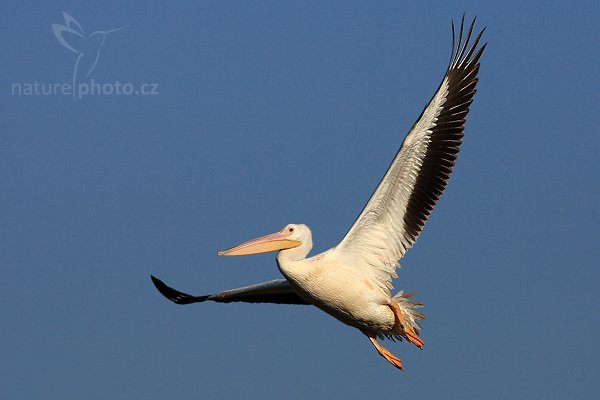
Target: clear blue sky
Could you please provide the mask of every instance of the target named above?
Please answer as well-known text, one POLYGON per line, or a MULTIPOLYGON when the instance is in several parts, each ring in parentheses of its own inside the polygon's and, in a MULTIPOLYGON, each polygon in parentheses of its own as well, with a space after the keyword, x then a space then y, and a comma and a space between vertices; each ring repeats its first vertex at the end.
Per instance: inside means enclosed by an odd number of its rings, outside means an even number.
POLYGON ((600 10, 596 2, 432 2, 177 2, 112 2, 92 5, 74 2, 16 2, 4 6, 0 19, 2 70, 0 93, 0 398, 5 399, 55 399, 280 398, 541 399, 593 399, 600 389, 599 301, 600 171, 598 50, 600 10), (465 140, 450 184, 419 240, 403 261, 395 288, 416 291, 425 304, 424 351, 402 343, 385 343, 407 366, 401 373, 380 358, 364 336, 314 308, 300 306, 199 304, 185 307, 169 303, 153 288, 148 275, 154 274, 180 290, 202 294, 279 277, 273 254, 236 258, 216 258, 216 251, 293 222, 311 226, 317 252, 336 245, 361 210, 410 127, 440 82, 451 51, 450 21, 464 12, 488 28, 478 91, 467 122, 465 140), (158 94, 122 96, 17 95, 13 84, 70 83, 77 55, 58 43, 50 24, 65 24, 62 11, 69 13, 86 33, 128 26, 107 36, 95 69, 80 82, 154 84, 158 94))

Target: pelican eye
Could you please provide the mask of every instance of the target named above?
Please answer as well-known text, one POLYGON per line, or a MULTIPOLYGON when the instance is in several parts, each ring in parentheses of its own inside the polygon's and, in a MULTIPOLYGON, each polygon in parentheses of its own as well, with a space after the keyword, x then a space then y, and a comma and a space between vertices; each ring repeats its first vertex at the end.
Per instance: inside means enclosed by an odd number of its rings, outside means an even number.
POLYGON ((293 231, 294 233, 294 229, 295 228, 292 227, 288 228, 288 232, 292 233, 293 231))

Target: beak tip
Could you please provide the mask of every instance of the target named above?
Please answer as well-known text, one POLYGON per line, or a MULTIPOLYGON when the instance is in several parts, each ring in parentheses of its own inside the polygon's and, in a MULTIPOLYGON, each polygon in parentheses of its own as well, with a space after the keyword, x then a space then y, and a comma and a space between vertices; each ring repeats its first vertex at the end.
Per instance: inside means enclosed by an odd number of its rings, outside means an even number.
POLYGON ((218 251, 217 254, 217 256, 223 256, 224 255, 224 251, 218 251))

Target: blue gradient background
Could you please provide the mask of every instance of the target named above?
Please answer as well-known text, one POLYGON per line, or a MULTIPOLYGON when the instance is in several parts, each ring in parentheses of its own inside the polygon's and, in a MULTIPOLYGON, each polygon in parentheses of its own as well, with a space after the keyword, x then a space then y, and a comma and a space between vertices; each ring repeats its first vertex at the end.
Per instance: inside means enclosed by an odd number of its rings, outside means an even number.
POLYGON ((19 3, 6 4, 0 17, 1 71, 0 110, 0 395, 1 399, 338 398, 588 399, 600 390, 599 301, 600 143, 598 138, 600 10, 597 2, 426 2, 179 2, 167 5, 157 2, 113 2, 92 5, 77 2, 19 3), (317 252, 334 246, 348 229, 380 179, 406 133, 440 82, 451 51, 450 19, 479 16, 478 27, 488 26, 478 91, 467 122, 465 140, 451 182, 418 242, 406 257, 395 288, 415 291, 425 304, 424 351, 402 343, 385 344, 405 362, 406 372, 399 372, 380 358, 364 336, 314 308, 298 306, 209 304, 179 307, 157 294, 148 276, 154 274, 180 290, 202 294, 279 277, 273 254, 238 258, 217 258, 216 251, 296 221, 311 226, 317 252), (158 83, 158 96, 90 96, 75 102, 69 96, 13 96, 10 87, 15 82, 70 82, 75 56, 58 43, 49 25, 63 22, 62 10, 74 16, 87 32, 129 26, 107 38, 92 78, 97 82, 158 83))

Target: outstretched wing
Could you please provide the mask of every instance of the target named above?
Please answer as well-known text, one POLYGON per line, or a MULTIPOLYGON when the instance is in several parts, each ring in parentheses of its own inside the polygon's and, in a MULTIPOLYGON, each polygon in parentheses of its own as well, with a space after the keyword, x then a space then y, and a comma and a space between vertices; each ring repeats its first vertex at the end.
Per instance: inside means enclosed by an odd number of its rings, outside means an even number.
POLYGON ((469 44, 473 31, 474 19, 464 39, 463 37, 464 15, 461 24, 458 43, 455 47, 454 28, 452 24, 453 43, 451 60, 446 73, 437 91, 404 140, 398 152, 379 185, 354 224, 336 249, 342 255, 352 258, 353 264, 362 270, 385 290, 392 288, 391 279, 396 276, 397 262, 415 242, 446 185, 451 173, 462 141, 465 119, 474 95, 480 58, 486 46, 477 47, 484 30, 477 35, 473 43, 469 44))
POLYGON ((176 290, 168 286, 162 281, 155 277, 151 276, 152 281, 159 292, 168 299, 177 304, 188 304, 207 301, 207 300, 224 303, 237 302, 260 303, 293 304, 307 305, 308 303, 301 299, 291 288, 288 282, 284 279, 278 279, 263 283, 240 288, 223 291, 215 294, 202 296, 193 296, 176 290))

